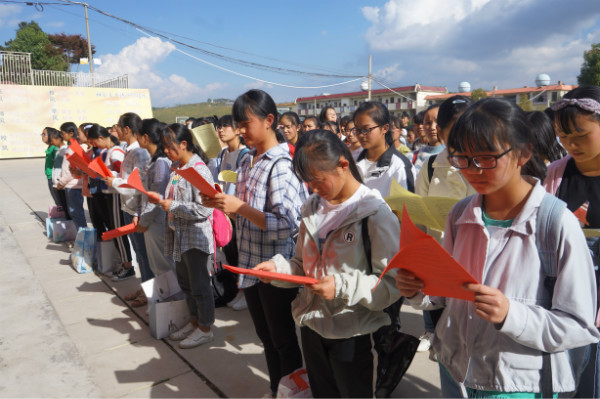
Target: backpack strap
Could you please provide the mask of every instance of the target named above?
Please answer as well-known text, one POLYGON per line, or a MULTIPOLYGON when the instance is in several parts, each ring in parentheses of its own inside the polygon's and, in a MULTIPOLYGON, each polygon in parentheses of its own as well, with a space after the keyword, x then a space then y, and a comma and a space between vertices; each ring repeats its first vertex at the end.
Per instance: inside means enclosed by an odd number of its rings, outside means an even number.
POLYGON ((415 183, 414 176, 412 172, 412 167, 413 165, 409 159, 404 155, 397 151, 396 152, 397 154, 400 158, 403 163, 405 168, 406 178, 407 190, 413 193, 415 192, 415 183))
MULTIPOLYGON (((547 305, 547 309, 551 309, 554 287, 558 272, 558 259, 556 252, 559 242, 562 214, 567 204, 552 195, 546 193, 543 198, 537 212, 536 233, 536 246, 540 259, 542 270, 545 276, 544 281, 544 286, 550 294, 550 301, 547 305)), ((541 386, 542 395, 545 399, 553 397, 553 384, 551 354, 544 351, 542 355, 541 386)))
POLYGON ((427 168, 428 178, 428 182, 431 183, 434 171, 433 164, 437 156, 437 154, 434 154, 428 158, 427 168))
POLYGON ((364 250, 367 259, 368 265, 369 274, 373 273, 372 265, 371 252, 371 245, 368 227, 368 216, 362 219, 361 224, 362 235, 364 250))
POLYGON ((242 159, 245 155, 249 153, 250 150, 247 147, 239 151, 238 157, 236 161, 236 171, 242 159))
MULTIPOLYGON (((452 209, 452 213, 455 215, 459 215, 463 214, 467 206, 471 199, 471 197, 466 197, 457 202, 452 209)), ((447 223, 450 223, 452 234, 453 241, 454 239, 455 241, 457 231, 456 218, 452 220, 448 220, 447 223)))

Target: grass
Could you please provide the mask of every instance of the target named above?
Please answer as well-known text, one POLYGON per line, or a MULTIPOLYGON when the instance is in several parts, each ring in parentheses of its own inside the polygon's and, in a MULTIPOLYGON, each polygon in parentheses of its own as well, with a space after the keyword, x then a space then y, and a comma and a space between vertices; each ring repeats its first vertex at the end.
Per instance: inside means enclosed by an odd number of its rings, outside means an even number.
POLYGON ((177 120, 175 118, 179 116, 194 117, 204 117, 216 115, 220 117, 231 113, 231 105, 217 104, 208 103, 201 103, 173 106, 175 107, 154 108, 152 109, 154 118, 166 123, 173 123, 177 120))

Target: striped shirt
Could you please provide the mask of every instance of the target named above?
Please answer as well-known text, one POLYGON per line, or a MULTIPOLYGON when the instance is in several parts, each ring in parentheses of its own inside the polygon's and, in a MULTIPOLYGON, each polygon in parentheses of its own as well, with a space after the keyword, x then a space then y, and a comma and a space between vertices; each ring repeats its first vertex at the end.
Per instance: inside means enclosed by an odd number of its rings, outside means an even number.
MULTIPOLYGON (((174 261, 180 262, 182 254, 191 249, 196 248, 208 254, 213 254, 213 243, 212 226, 208 218, 212 213, 213 209, 202 206, 200 191, 173 171, 170 175, 164 198, 171 198, 172 202, 168 211, 173 217, 174 230, 169 227, 169 223, 165 223, 164 255, 172 255, 174 261)), ((187 164, 182 166, 177 162, 172 165, 172 169, 182 169, 193 167, 208 183, 213 184, 213 180, 211 172, 198 155, 194 154, 187 164)))
MULTIPOLYGON (((278 253, 289 259, 294 255, 295 244, 293 237, 297 234, 301 219, 301 206, 309 196, 305 186, 297 177, 292 170, 291 159, 287 144, 283 143, 272 148, 259 156, 252 165, 253 158, 256 153, 255 148, 241 161, 236 188, 236 196, 253 208, 265 212, 266 218, 266 231, 264 231, 249 220, 240 215, 236 215, 236 230, 238 249, 238 267, 251 268, 262 262, 270 259, 278 253)), ((239 288, 246 288, 258 284, 258 279, 251 276, 239 275, 239 288)))

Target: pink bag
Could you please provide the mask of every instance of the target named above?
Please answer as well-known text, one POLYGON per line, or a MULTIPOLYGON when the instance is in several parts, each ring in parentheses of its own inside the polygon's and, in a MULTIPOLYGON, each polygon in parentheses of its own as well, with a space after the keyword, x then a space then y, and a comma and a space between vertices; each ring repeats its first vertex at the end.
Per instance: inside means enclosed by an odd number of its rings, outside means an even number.
POLYGON ((55 219, 56 218, 64 218, 65 216, 65 212, 60 208, 56 206, 49 206, 48 209, 48 217, 51 218, 55 219))
POLYGON ((213 235, 216 246, 221 248, 227 245, 231 241, 232 237, 232 225, 228 217, 221 211, 217 209, 213 209, 213 215, 210 219, 213 231, 213 235))

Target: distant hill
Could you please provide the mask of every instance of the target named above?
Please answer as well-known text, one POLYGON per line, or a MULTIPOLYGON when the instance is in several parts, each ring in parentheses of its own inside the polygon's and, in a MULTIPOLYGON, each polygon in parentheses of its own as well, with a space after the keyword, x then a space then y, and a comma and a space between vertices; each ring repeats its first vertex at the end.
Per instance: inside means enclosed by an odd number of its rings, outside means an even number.
POLYGON ((201 103, 173 106, 175 107, 168 107, 154 108, 152 109, 154 117, 159 120, 166 123, 174 123, 177 116, 196 117, 203 117, 215 115, 220 117, 231 113, 232 104, 227 105, 222 103, 211 103, 206 102, 201 103))

